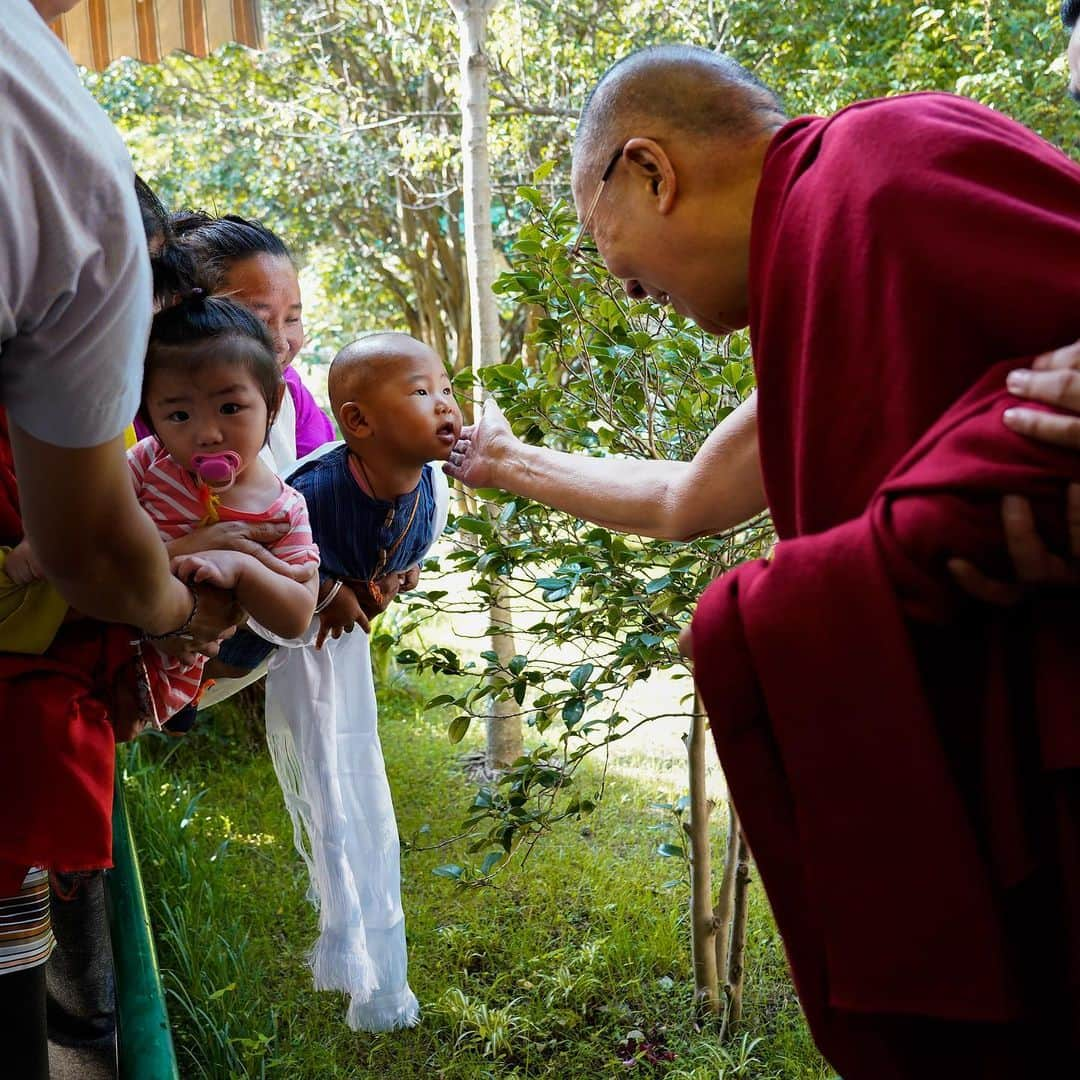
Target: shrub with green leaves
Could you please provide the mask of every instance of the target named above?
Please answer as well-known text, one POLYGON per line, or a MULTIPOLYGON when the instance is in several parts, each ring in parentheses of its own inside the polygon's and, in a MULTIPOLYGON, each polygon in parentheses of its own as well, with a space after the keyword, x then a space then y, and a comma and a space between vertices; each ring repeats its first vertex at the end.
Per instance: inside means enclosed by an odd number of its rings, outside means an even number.
MULTIPOLYGON (((524 756, 494 784, 480 787, 467 822, 473 853, 488 852, 478 867, 446 866, 443 872, 463 883, 488 876, 520 840, 531 841, 559 820, 590 812, 599 794, 577 790, 573 773, 583 757, 631 730, 619 702, 629 687, 660 669, 683 666, 676 640, 701 592, 718 573, 762 552, 773 535, 763 519, 726 534, 684 544, 616 534, 504 492, 483 492, 487 507, 455 516, 450 527, 461 543, 446 559, 452 569, 471 573, 474 610, 485 609, 498 583, 513 595, 517 654, 505 665, 489 650, 477 667, 446 646, 398 653, 399 662, 460 677, 428 707, 456 709, 448 734, 458 742, 494 696, 515 702, 535 736, 524 756)), ((719 342, 671 311, 631 300, 589 251, 571 262, 566 249, 576 219, 564 200, 547 207, 537 189, 521 188, 526 216, 513 247, 513 267, 495 286, 505 300, 528 309, 528 328, 520 354, 482 372, 483 388, 500 404, 521 439, 577 453, 640 459, 690 459, 716 425, 751 391, 754 382, 746 335, 738 334, 719 342)), ((415 608, 446 607, 448 594, 438 589, 418 595, 415 608)), ((685 703, 673 699, 664 715, 686 714, 685 703)))

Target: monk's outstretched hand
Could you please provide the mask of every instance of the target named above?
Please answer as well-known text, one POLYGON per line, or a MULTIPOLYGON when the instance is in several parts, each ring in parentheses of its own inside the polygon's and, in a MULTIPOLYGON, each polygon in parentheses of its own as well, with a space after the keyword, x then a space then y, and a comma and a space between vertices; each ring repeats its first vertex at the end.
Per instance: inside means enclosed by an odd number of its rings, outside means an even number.
POLYGON ((497 475, 500 466, 510 453, 517 440, 500 408, 492 399, 487 399, 484 404, 479 422, 462 429, 444 467, 445 474, 471 487, 500 487, 497 475))

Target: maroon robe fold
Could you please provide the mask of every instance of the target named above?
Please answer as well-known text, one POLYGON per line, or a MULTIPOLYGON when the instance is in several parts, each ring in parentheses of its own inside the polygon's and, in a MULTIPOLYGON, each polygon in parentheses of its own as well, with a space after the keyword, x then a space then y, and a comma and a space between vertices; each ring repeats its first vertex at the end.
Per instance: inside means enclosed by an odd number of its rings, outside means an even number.
POLYGON ((1080 338, 1080 169, 1025 129, 971 102, 934 93, 860 104, 829 119, 801 118, 779 132, 766 159, 751 236, 751 329, 759 386, 758 421, 765 484, 781 541, 772 561, 742 567, 707 589, 693 623, 696 671, 722 762, 786 944, 800 996, 816 1040, 846 1079, 1017 1076, 1034 1024, 1056 1031, 1052 1048, 1074 1050, 1080 958, 1071 911, 1080 903, 1076 768, 1080 767, 1080 664, 1076 603, 1044 598, 1021 612, 997 613, 965 601, 950 583, 945 562, 956 554, 1006 574, 999 498, 1013 492, 1033 497, 1048 537, 1063 544, 1064 485, 1080 476, 1080 456, 1025 441, 1002 426, 1005 372, 1024 357, 1080 338))

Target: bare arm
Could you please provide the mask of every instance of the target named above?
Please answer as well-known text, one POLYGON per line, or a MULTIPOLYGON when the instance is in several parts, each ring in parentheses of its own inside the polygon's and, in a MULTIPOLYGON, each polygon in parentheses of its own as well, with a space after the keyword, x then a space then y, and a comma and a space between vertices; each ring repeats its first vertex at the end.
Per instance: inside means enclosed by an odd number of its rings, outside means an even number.
POLYGON ((756 398, 752 396, 720 423, 690 462, 591 457, 523 444, 513 436, 500 410, 489 400, 479 424, 464 430, 445 469, 449 475, 473 487, 497 487, 615 530, 664 539, 686 540, 725 531, 758 513, 766 507, 757 442, 756 398))
MULTIPOLYGON (((184 624, 192 608, 191 591, 171 574, 166 550, 152 523, 136 502, 121 437, 93 448, 67 449, 37 440, 11 422, 10 431, 25 530, 42 570, 72 607, 86 615, 108 621, 132 624, 152 634, 166 633, 184 624)), ((203 627, 205 641, 217 636, 231 624, 219 618, 220 627, 203 627)), ((200 614, 206 618, 212 605, 200 596, 200 614)))
POLYGON ((232 589, 240 606, 255 620, 272 633, 283 638, 297 638, 308 628, 314 611, 319 585, 317 577, 313 575, 306 582, 300 582, 272 570, 255 557, 237 551, 209 551, 173 558, 173 570, 184 579, 207 583, 223 589, 232 589))

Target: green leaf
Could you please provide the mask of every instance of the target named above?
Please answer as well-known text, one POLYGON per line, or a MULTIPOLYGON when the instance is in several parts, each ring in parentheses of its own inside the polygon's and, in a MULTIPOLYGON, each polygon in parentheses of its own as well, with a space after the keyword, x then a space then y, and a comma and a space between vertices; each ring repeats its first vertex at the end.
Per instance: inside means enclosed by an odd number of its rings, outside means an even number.
POLYGON ((520 675, 527 665, 528 658, 521 654, 517 654, 511 658, 508 664, 509 671, 514 675, 520 675))
POLYGON ((665 574, 660 577, 648 582, 644 589, 645 595, 652 595, 664 589, 671 584, 672 579, 670 574, 665 574))
POLYGON ((550 603, 555 603, 565 599, 569 596, 572 590, 570 586, 566 585, 555 589, 548 590, 543 593, 543 599, 550 603))
POLYGON ((562 712, 562 719, 567 728, 572 728, 580 721, 584 711, 585 705, 584 700, 580 698, 573 698, 564 705, 562 712))
POLYGON ((431 699, 425 704, 424 709, 429 710, 456 702, 455 696, 448 694, 441 694, 431 699))
POLYGON ((448 878, 455 880, 461 880, 464 873, 464 868, 456 864, 444 864, 433 869, 432 873, 435 875, 448 878))
POLYGON ((538 578, 535 583, 537 587, 543 590, 555 590, 565 587, 567 583, 563 579, 547 577, 548 578, 538 578))
POLYGON ((462 531, 482 536, 486 538, 490 538, 494 532, 490 522, 481 520, 475 518, 462 516, 456 519, 456 527, 462 531))
POLYGON ((556 166, 556 160, 550 159, 541 163, 533 172, 533 181, 536 185, 548 177, 556 166))
POLYGON ((481 865, 480 871, 481 875, 486 876, 494 869, 494 867, 506 857, 504 852, 500 851, 492 851, 486 855, 481 865))
POLYGON ((469 728, 471 721, 471 717, 467 715, 459 715, 450 724, 447 732, 449 741, 453 744, 459 743, 463 739, 469 728))
POLYGON ((569 677, 569 681, 575 689, 580 690, 584 687, 594 670, 594 664, 586 663, 579 666, 572 671, 569 677))
POLYGON ((225 995, 225 994, 236 990, 236 983, 234 982, 220 988, 209 995, 206 1001, 214 1001, 219 999, 225 995))
POLYGON ((685 857, 685 849, 680 845, 665 842, 660 844, 657 849, 657 853, 664 857, 676 857, 680 858, 685 857))
POLYGON ((521 186, 517 188, 517 195, 537 209, 541 208, 543 200, 540 192, 534 188, 521 186))

